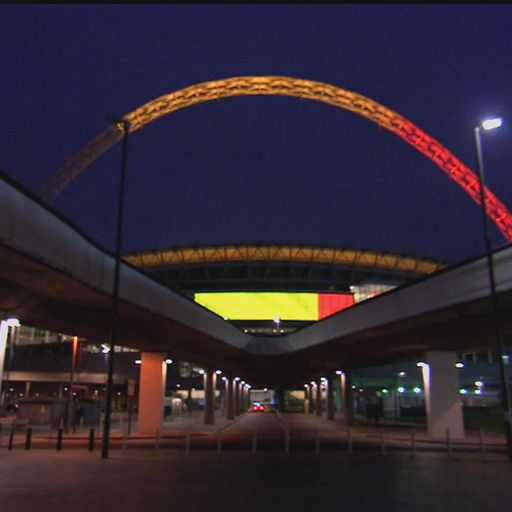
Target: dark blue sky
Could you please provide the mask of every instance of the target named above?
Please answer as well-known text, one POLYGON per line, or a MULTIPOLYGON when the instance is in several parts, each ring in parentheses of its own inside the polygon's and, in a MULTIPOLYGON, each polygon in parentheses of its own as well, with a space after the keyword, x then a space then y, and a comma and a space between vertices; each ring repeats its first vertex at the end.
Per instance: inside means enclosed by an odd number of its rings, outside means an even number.
MULTIPOLYGON (((196 83, 239 75, 284 75, 322 81, 365 95, 402 114, 443 144, 475 170, 473 128, 484 116, 504 116, 505 126, 485 135, 484 146, 488 184, 508 208, 512 208, 512 5, 112 5, 1 5, 0 14, 2 142, 0 164, 14 178, 36 192, 63 162, 106 126, 106 115, 121 116, 157 96, 196 83)), ((227 99, 195 106, 158 120, 130 137, 124 250, 130 251, 186 245, 263 242, 310 244, 363 248, 458 260, 483 252, 479 207, 434 164, 393 135, 357 115, 325 105, 286 97, 248 97, 227 99)), ((120 152, 120 145, 109 151, 56 199, 55 206, 104 246, 113 248, 120 152)), ((503 244, 504 238, 493 229, 493 244, 503 244)))

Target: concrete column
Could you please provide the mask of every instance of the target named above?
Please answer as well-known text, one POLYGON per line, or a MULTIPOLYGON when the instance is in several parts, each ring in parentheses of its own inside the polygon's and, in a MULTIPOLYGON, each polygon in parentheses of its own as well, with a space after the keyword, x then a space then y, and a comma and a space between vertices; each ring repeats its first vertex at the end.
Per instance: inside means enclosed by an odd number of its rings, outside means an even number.
POLYGON ((322 381, 320 378, 316 383, 316 416, 321 417, 323 412, 322 393, 322 381))
POLYGON ((280 387, 276 390, 278 406, 278 410, 281 412, 285 412, 285 389, 280 387))
POLYGON ((315 412, 316 407, 315 394, 315 385, 316 384, 312 383, 308 385, 308 392, 310 404, 309 410, 309 414, 314 414, 315 412))
POLYGON ((309 391, 309 387, 310 386, 306 385, 304 387, 304 414, 309 414, 310 402, 309 395, 310 397, 309 391))
POLYGON ((167 366, 165 362, 166 354, 141 352, 141 359, 139 395, 138 418, 138 432, 155 434, 156 430, 162 428, 164 405, 166 374, 167 366))
POLYGON ((240 413, 241 415, 244 411, 245 413, 245 405, 246 393, 245 384, 240 383, 240 413))
POLYGON ((237 417, 240 413, 240 381, 234 381, 234 413, 237 417))
POLYGON ((343 412, 343 420, 346 425, 352 425, 354 418, 353 394, 352 385, 352 380, 351 375, 349 371, 344 371, 340 377, 341 391, 342 396, 343 412))
POLYGON ((333 421, 335 420, 334 395, 335 380, 333 376, 328 376, 326 385, 327 385, 326 408, 327 415, 327 419, 333 421))
MULTIPOLYGON (((0 397, 2 394, 2 389, 3 373, 7 341, 9 330, 8 322, 2 319, 0 322, 0 397)), ((3 404, 0 402, 0 406, 3 404)))
POLYGON ((456 353, 452 352, 426 352, 425 360, 426 365, 422 368, 428 431, 429 435, 436 438, 444 438, 448 429, 452 439, 464 439, 464 428, 461 403, 459 392, 458 374, 455 364, 457 360, 456 353))
POLYGON ((216 380, 217 374, 212 370, 206 370, 204 374, 204 424, 215 424, 215 398, 216 380))
POLYGON ((232 378, 228 378, 226 381, 226 389, 227 411, 227 419, 230 420, 234 419, 235 415, 234 408, 234 382, 232 378))

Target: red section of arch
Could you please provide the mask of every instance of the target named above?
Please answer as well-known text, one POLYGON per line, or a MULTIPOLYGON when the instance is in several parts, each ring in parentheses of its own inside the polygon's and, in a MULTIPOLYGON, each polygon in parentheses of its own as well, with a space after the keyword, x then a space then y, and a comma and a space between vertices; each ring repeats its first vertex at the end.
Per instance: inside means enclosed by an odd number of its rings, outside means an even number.
MULTIPOLYGON (((477 175, 446 148, 433 138, 408 120, 397 116, 389 129, 420 152, 426 156, 439 167, 467 193, 477 204, 481 205, 479 180, 477 175)), ((492 219, 507 240, 512 241, 512 216, 506 207, 489 188, 484 186, 485 202, 488 216, 492 219)))
POLYGON ((351 306, 354 304, 354 298, 352 294, 326 293, 318 293, 318 319, 320 320, 351 306))

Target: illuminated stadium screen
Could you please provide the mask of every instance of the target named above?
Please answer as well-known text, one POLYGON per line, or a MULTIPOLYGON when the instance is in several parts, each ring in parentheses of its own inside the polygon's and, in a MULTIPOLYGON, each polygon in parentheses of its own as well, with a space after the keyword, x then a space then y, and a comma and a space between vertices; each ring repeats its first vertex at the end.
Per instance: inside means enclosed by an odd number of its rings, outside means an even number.
POLYGON ((353 294, 339 293, 282 292, 205 292, 194 294, 194 301, 228 320, 274 320, 277 316, 281 320, 315 321, 320 320, 354 304, 353 294))

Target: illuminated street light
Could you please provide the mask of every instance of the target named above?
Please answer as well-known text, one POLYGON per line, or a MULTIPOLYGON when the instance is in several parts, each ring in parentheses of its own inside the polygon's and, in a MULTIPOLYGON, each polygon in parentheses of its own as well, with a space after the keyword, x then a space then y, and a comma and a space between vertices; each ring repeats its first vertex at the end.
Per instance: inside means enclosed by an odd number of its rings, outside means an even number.
POLYGON ((107 460, 109 452, 110 431, 112 404, 114 361, 115 347, 117 343, 119 322, 119 316, 118 311, 121 257, 125 195, 125 182, 128 142, 128 137, 130 125, 129 121, 122 119, 114 119, 108 118, 108 122, 114 125, 123 132, 123 139, 120 171, 117 215, 115 260, 113 281, 111 315, 111 330, 108 357, 108 366, 106 390, 104 426, 103 430, 102 451, 101 457, 107 460))
POLYGON ((457 362, 455 365, 456 368, 460 369, 465 367, 464 363, 462 362, 457 362))
MULTIPOLYGON (((512 437, 511 418, 510 414, 511 410, 511 401, 507 368, 505 362, 505 349, 503 339, 498 297, 496 291, 496 287, 494 267, 490 239, 486 199, 483 158, 480 126, 476 126, 474 130, 478 171, 480 199, 483 227, 483 234, 485 246, 490 292, 494 317, 494 333, 496 346, 498 353, 501 381, 501 396, 505 422, 504 424, 507 447, 508 459, 512 464, 512 437)), ((489 130, 500 127, 502 124, 500 117, 483 121, 481 127, 485 130, 489 130)), ((481 392, 481 388, 477 390, 481 392)))

